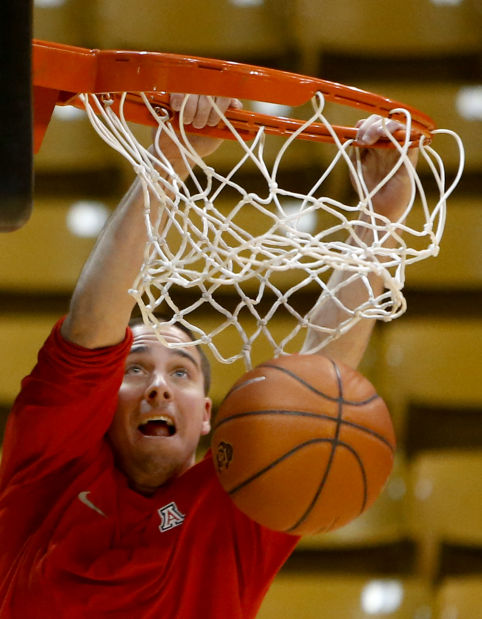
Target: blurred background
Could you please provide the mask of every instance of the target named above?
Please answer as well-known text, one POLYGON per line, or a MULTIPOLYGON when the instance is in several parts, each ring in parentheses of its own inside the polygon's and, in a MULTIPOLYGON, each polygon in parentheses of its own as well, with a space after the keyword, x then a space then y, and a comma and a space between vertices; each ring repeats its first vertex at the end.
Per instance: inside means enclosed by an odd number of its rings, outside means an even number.
MULTIPOLYGON (((89 47, 164 51, 221 58, 294 71, 356 86, 398 99, 433 116, 438 126, 455 130, 462 138, 466 152, 465 174, 448 206, 447 226, 439 257, 410 267, 407 273, 407 313, 392 324, 378 324, 362 369, 391 407, 399 444, 395 468, 381 498, 365 515, 338 532, 304 539, 277 579, 259 615, 263 619, 290 617, 294 619, 380 617, 460 619, 482 617, 482 201, 482 4, 481 0, 205 0, 37 0, 34 5, 33 32, 36 38, 89 47)), ((126 163, 99 139, 81 112, 64 107, 56 111, 40 153, 34 158, 35 183, 32 219, 20 230, 0 237, 0 430, 2 434, 6 418, 23 376, 33 367, 38 349, 57 318, 66 312, 73 286, 99 230, 133 177, 126 163)), ((315 148, 306 156, 294 157, 286 174, 295 177, 324 163, 323 148, 315 148)), ((240 369, 215 366, 213 398, 216 406, 240 369)), ((455 149, 441 147, 449 178, 455 172, 455 149)), ((349 184, 346 178, 336 179, 336 190, 342 197, 349 184)))

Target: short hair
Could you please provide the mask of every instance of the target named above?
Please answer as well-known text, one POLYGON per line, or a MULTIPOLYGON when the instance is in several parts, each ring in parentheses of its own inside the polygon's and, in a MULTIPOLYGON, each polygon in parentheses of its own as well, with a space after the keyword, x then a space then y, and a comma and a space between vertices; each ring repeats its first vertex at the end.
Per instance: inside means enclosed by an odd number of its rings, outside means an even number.
MULTIPOLYGON (((208 395, 211 383, 211 368, 210 363, 202 347, 196 343, 195 347, 199 353, 201 361, 201 369, 204 380, 204 389, 205 395, 208 395)), ((173 322, 170 326, 176 327, 188 335, 191 341, 195 340, 194 336, 191 330, 183 324, 178 322, 173 322)), ((141 316, 135 316, 130 319, 129 326, 131 329, 136 326, 145 324, 141 316)), ((157 315, 156 318, 161 322, 168 322, 170 319, 164 316, 157 315)))

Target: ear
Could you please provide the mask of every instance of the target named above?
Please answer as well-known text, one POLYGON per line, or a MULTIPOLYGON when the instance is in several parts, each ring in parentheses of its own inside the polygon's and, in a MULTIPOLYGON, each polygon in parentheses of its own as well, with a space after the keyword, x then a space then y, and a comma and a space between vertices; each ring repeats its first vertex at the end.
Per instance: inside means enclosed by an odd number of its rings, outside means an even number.
POLYGON ((211 427, 212 400, 207 396, 204 401, 204 410, 201 429, 201 436, 204 436, 210 433, 211 427))

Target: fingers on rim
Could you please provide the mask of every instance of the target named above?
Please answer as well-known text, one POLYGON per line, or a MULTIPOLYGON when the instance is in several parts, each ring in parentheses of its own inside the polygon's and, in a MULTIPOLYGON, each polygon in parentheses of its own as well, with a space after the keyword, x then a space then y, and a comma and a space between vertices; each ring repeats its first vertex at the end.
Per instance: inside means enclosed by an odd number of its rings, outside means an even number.
MULTIPOLYGON (((226 97, 215 97, 214 101, 217 106, 223 115, 229 107, 231 103, 231 99, 226 97)), ((214 107, 211 106, 207 121, 207 126, 216 126, 219 122, 220 116, 214 107)))
POLYGON ((356 141, 362 144, 373 144, 377 142, 377 140, 389 133, 393 134, 396 130, 403 129, 403 124, 392 119, 386 118, 376 115, 371 115, 370 117, 361 120, 356 123, 356 128, 358 129, 356 141))
MULTIPOLYGON (((185 124, 192 124, 197 128, 202 128, 206 126, 215 126, 219 123, 220 115, 211 105, 210 98, 205 95, 187 95, 179 93, 172 93, 170 96, 170 105, 175 112, 180 112, 184 106, 183 119, 185 124), (184 101, 187 97, 187 101, 184 105, 184 101)), ((221 114, 224 114, 228 108, 239 109, 243 107, 242 103, 237 99, 220 96, 213 98, 221 114)))

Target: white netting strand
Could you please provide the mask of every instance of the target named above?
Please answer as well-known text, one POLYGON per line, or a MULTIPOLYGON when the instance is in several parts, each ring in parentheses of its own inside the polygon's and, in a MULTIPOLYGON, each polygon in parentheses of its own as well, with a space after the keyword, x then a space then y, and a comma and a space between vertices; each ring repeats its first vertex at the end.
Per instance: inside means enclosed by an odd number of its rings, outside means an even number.
POLYGON ((352 160, 349 155, 350 140, 342 145, 324 114, 324 99, 320 94, 313 98, 313 114, 297 132, 285 139, 271 163, 266 163, 266 134, 262 127, 251 142, 244 141, 226 117, 217 109, 236 142, 239 154, 228 171, 223 173, 201 160, 184 129, 180 110, 180 135, 175 132, 164 109, 154 108, 144 94, 142 100, 158 126, 153 148, 142 146, 123 117, 123 98, 115 114, 107 96, 81 95, 89 119, 100 136, 131 163, 142 184, 145 202, 145 221, 148 233, 144 264, 131 290, 147 323, 159 331, 158 309, 172 316, 167 322, 180 322, 193 331, 196 343, 206 344, 218 360, 227 364, 242 358, 249 368, 253 343, 262 336, 277 355, 290 351, 290 343, 309 328, 320 333, 318 348, 344 333, 363 317, 391 320, 401 315, 407 307, 402 293, 406 265, 437 254, 445 222, 446 200, 461 177, 464 150, 456 133, 444 131, 455 139, 460 155, 459 171, 447 188, 443 163, 432 147, 420 142, 420 156, 430 171, 434 183, 429 200, 408 156, 411 117, 405 110, 396 110, 406 116, 407 140, 401 145, 387 132, 398 154, 398 161, 389 174, 370 192, 365 182, 359 157, 352 160), (337 150, 331 160, 304 191, 283 186, 281 169, 283 160, 301 131, 315 121, 323 123, 330 131, 337 150), (402 165, 411 175, 411 198, 402 216, 394 222, 374 210, 373 199, 402 165), (354 205, 327 196, 328 180, 339 166, 347 167, 359 198, 354 205), (175 142, 190 173, 185 181, 179 178, 157 144, 163 131, 175 142), (364 300, 355 309, 343 303, 343 290, 356 282, 365 289, 364 300), (319 324, 320 307, 329 302, 338 310, 339 319, 336 326, 319 324), (384 291, 376 295, 370 282, 372 273, 383 279, 384 291), (272 329, 282 318, 287 326, 281 334, 272 329), (221 348, 228 339, 227 353, 221 348), (236 350, 231 345, 237 337, 236 350))

